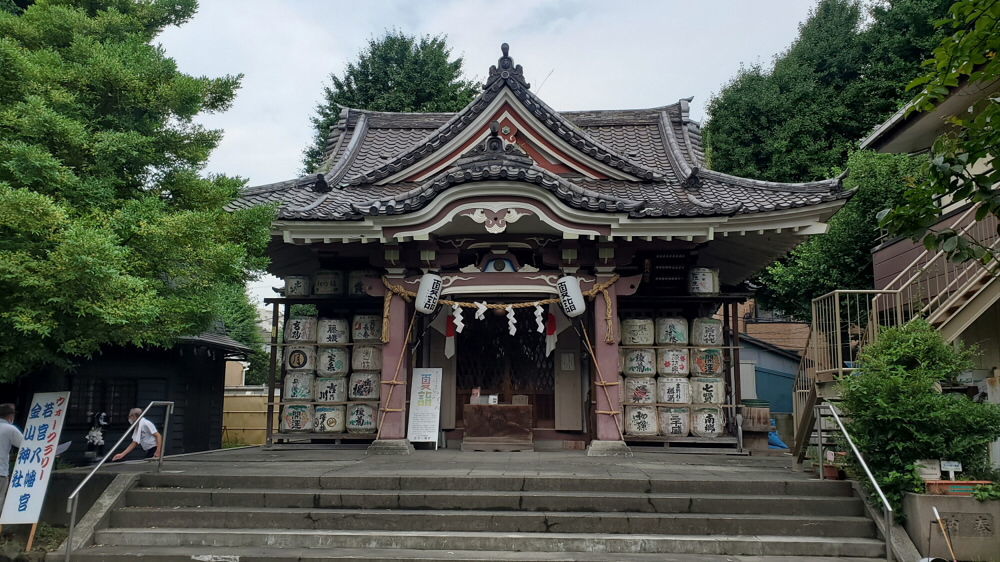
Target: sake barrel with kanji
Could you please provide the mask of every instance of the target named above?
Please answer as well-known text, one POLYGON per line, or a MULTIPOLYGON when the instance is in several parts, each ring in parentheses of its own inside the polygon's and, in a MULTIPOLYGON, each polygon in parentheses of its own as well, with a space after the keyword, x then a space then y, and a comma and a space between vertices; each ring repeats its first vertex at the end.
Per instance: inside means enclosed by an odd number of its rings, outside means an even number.
POLYGON ((313 294, 317 295, 332 296, 337 296, 345 294, 345 280, 344 273, 340 271, 323 270, 316 273, 314 277, 313 288, 313 294))
POLYGON ((285 277, 285 297, 296 297, 311 296, 311 278, 308 276, 302 276, 294 275, 285 277))
POLYGON ((348 400, 378 400, 380 395, 381 377, 381 372, 355 372, 350 375, 348 386, 348 400))
POLYGON ((382 367, 382 349, 378 346, 372 346, 358 345, 353 348, 351 356, 351 368, 355 371, 379 371, 382 367))
POLYGON ((655 341, 657 345, 685 345, 689 342, 688 335, 689 329, 688 322, 685 318, 679 317, 660 317, 655 319, 655 341))
POLYGON ((657 408, 658 418, 658 427, 660 435, 675 437, 684 437, 689 435, 690 431, 690 408, 685 406, 661 406, 657 408))
POLYGON ((722 435, 724 431, 724 423, 723 410, 720 406, 698 404, 691 407, 691 434, 698 437, 713 438, 722 435))
POLYGON ((287 404, 282 406, 281 418, 279 427, 281 432, 310 432, 314 430, 313 411, 313 406, 304 404, 287 404))
POLYGON ((316 347, 312 345, 290 345, 285 348, 284 359, 285 369, 290 371, 295 370, 302 371, 306 370, 311 371, 315 370, 316 366, 316 347))
POLYGON ((284 339, 285 343, 316 343, 317 318, 313 317, 291 317, 285 322, 284 339))
POLYGON ((377 424, 375 408, 366 404, 352 404, 347 407, 347 414, 346 427, 348 433, 362 434, 375 433, 377 429, 377 424))
POLYGON ((657 389, 657 403, 685 404, 691 402, 691 390, 689 378, 683 377, 667 377, 661 376, 656 379, 657 389))
POLYGON ((317 374, 321 376, 343 376, 348 374, 350 370, 350 350, 346 347, 320 347, 317 352, 317 374))
POLYGON ((355 315, 352 321, 351 337, 354 342, 376 342, 381 341, 382 333, 382 317, 378 315, 355 315))
POLYGON ((657 349, 657 363, 656 370, 658 375, 675 376, 686 376, 690 373, 689 362, 689 350, 684 348, 678 349, 666 348, 657 349))
POLYGON ((315 431, 322 433, 341 433, 345 432, 346 426, 346 406, 342 405, 329 406, 317 405, 315 408, 315 431))
POLYGON ((655 339, 655 325, 652 318, 630 318, 621 321, 621 344, 627 346, 649 346, 654 345, 655 339))
POLYGON ((347 401, 347 389, 349 380, 347 376, 336 376, 334 377, 316 377, 314 385, 314 395, 313 400, 316 402, 343 402, 347 401))
POLYGON ((692 359, 690 367, 690 371, 693 376, 721 376, 724 371, 724 357, 721 349, 714 348, 692 349, 692 359))
POLYGON ((655 375, 656 371, 656 351, 653 349, 624 349, 623 372, 627 377, 640 376, 648 376, 655 375))
POLYGON ((692 322, 691 335, 691 344, 698 346, 719 346, 723 345, 723 326, 722 321, 714 318, 706 317, 697 318, 692 322))
POLYGON ((700 267, 690 268, 688 275, 688 290, 691 295, 717 295, 720 289, 719 284, 719 271, 715 268, 700 267))
POLYGON ((656 402, 656 379, 652 377, 627 377, 624 382, 625 386, 625 402, 633 404, 651 404, 656 402))
POLYGON ((284 378, 282 400, 289 401, 311 401, 313 398, 314 384, 315 377, 313 371, 288 371, 284 378))
POLYGON ((367 296, 367 292, 365 290, 365 285, 369 278, 378 276, 375 272, 368 270, 353 270, 348 273, 347 290, 347 294, 350 296, 367 296))
POLYGON ((317 324, 317 344, 321 346, 334 345, 344 345, 350 343, 351 339, 351 323, 345 318, 319 318, 317 324))
POLYGON ((715 404, 722 404, 725 400, 725 386, 722 378, 716 377, 691 377, 691 391, 692 401, 696 403, 715 404))
POLYGON ((643 436, 652 436, 657 434, 658 430, 656 406, 630 405, 625 407, 625 433, 630 435, 643 436))

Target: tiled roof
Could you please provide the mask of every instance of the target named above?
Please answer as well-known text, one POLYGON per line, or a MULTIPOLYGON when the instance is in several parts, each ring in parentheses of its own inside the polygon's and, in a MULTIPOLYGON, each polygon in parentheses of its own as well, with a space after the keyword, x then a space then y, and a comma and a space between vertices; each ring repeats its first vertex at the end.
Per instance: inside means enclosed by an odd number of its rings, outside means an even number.
POLYGON ((357 220, 373 214, 399 214, 418 209, 454 184, 508 178, 533 183, 551 191, 571 206, 590 210, 627 213, 634 217, 674 217, 748 214, 807 206, 849 197, 837 179, 800 184, 787 184, 739 178, 705 169, 700 126, 688 116, 688 98, 671 105, 647 109, 555 112, 529 91, 519 66, 515 67, 506 53, 492 69, 483 94, 458 113, 391 113, 344 109, 328 144, 328 157, 318 173, 283 182, 246 189, 231 207, 235 209, 269 203, 280 204, 279 218, 309 220, 357 220), (466 129, 505 87, 549 130, 586 155, 638 180, 581 178, 577 173, 558 176, 537 167, 509 161, 452 166, 423 182, 378 184, 431 154, 466 129))

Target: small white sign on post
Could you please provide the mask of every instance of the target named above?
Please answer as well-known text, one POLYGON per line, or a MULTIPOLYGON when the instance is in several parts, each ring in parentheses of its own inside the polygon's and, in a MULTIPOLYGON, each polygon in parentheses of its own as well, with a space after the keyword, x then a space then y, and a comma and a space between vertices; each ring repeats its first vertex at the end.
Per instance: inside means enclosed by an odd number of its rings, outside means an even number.
POLYGON ((957 461, 953 461, 941 460, 940 462, 941 470, 949 473, 949 479, 953 481, 955 480, 955 472, 960 472, 963 470, 961 462, 957 461))
POLYGON ((437 450, 440 415, 442 384, 442 368, 415 368, 413 372, 411 390, 407 439, 411 442, 433 442, 437 450))
POLYGON ((70 393, 66 392, 36 393, 33 398, 24 430, 24 438, 9 478, 9 486, 0 517, 0 524, 36 524, 39 519, 50 476, 54 469, 54 464, 70 393))

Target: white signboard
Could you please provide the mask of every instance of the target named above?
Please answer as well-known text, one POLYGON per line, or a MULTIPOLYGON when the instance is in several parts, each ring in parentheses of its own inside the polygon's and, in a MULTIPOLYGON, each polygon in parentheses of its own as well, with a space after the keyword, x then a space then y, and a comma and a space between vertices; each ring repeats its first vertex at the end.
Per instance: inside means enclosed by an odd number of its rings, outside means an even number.
POLYGON ((38 522, 50 476, 54 469, 55 458, 70 393, 66 392, 38 393, 34 395, 24 430, 24 438, 9 477, 9 485, 0 520, 0 524, 33 524, 38 522))
POLYGON ((442 378, 442 368, 416 368, 413 372, 410 399, 409 420, 407 432, 407 439, 411 442, 433 442, 437 448, 440 417, 442 378))

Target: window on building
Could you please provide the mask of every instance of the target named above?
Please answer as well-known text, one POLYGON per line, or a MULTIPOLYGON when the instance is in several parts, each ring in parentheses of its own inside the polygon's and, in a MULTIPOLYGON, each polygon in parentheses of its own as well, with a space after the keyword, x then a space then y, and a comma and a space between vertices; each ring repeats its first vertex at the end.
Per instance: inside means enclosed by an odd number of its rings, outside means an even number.
POLYGON ((85 376, 76 376, 72 382, 70 404, 67 414, 67 425, 88 427, 91 423, 91 416, 98 411, 107 413, 109 423, 113 425, 127 424, 128 411, 136 405, 137 395, 137 381, 129 378, 96 378, 85 376))

